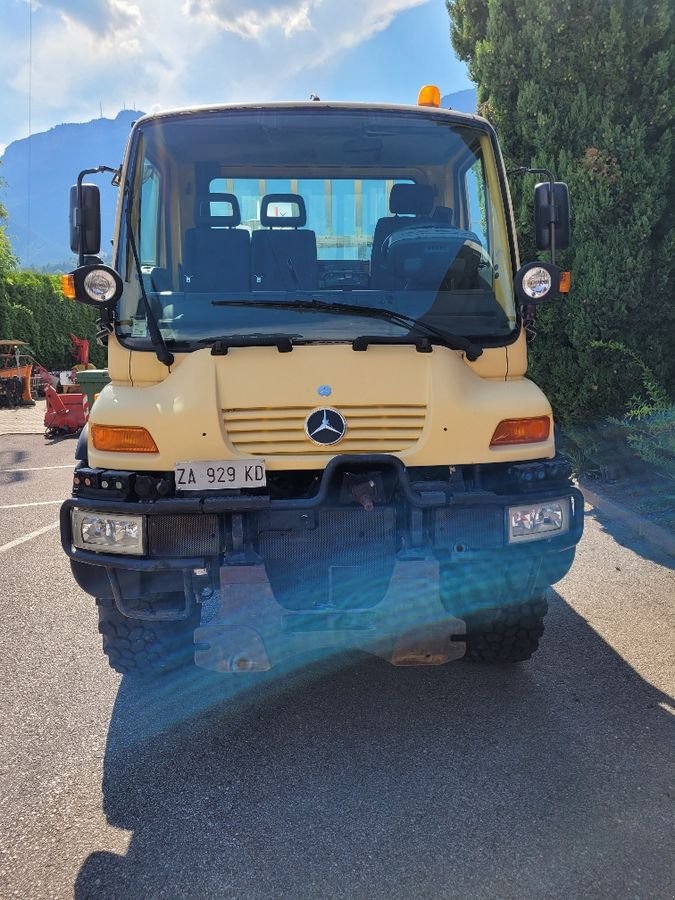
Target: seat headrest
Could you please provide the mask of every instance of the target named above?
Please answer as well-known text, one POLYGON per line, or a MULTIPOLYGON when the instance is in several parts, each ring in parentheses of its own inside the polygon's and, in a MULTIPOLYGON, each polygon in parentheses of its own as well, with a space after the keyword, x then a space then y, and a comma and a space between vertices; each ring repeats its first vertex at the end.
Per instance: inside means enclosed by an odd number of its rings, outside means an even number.
POLYGON ((241 221, 240 207, 236 195, 229 193, 210 193, 201 197, 197 200, 195 221, 198 226, 221 227, 235 227, 240 225, 241 221), (212 204, 228 204, 231 212, 212 214, 212 204))
POLYGON ((437 206, 433 213, 432 218, 436 221, 452 225, 453 223, 453 209, 445 206, 437 206))
POLYGON ((389 200, 390 212, 394 214, 403 214, 426 215, 430 214, 434 204, 434 192, 432 186, 421 184, 396 184, 391 188, 389 200))
POLYGON ((304 200, 300 195, 290 193, 286 194, 281 193, 277 194, 267 194, 262 198, 260 210, 260 222, 263 227, 278 228, 298 228, 306 225, 306 208, 304 200))

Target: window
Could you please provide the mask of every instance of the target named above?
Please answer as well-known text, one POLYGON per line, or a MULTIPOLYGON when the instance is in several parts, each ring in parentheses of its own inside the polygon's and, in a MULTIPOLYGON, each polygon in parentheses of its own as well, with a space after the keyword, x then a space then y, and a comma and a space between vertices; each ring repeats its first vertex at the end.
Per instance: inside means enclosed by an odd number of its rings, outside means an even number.
MULTIPOLYGON (((350 179, 239 179, 215 178, 208 183, 210 193, 232 193, 237 196, 241 208, 242 225, 252 231, 260 228, 260 204, 263 196, 270 193, 298 194, 304 199, 307 215, 307 228, 316 233, 318 260, 370 260, 374 229, 378 219, 389 215, 389 194, 393 185, 404 180, 350 179)), ((212 214, 222 214, 214 211, 219 202, 213 201, 212 214)), ((286 211, 279 208, 280 216, 286 211)))
POLYGON ((159 264, 160 250, 159 224, 160 198, 160 177, 158 171, 151 162, 146 159, 143 166, 143 178, 140 208, 140 239, 139 254, 143 265, 153 266, 159 264))
POLYGON ((485 250, 490 251, 489 232, 487 222, 486 186, 483 168, 483 160, 480 156, 467 171, 465 177, 465 184, 468 220, 468 228, 476 234, 485 250))

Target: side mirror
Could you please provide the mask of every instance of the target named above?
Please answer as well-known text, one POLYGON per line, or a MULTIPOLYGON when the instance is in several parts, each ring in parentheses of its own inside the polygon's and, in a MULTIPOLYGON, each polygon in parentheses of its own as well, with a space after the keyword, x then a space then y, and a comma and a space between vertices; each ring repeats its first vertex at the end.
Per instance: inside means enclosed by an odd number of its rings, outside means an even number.
POLYGON ((70 245, 73 252, 78 254, 81 260, 86 256, 97 256, 100 250, 101 233, 100 194, 98 186, 90 183, 81 183, 80 188, 81 193, 78 203, 78 186, 74 185, 70 187, 69 206, 70 245))
POLYGON ((563 250, 569 247, 570 239, 570 219, 569 196, 567 184, 563 182, 543 182, 535 185, 534 202, 535 232, 536 245, 539 251, 547 251, 552 249, 563 250), (553 188, 552 205, 550 195, 551 183, 553 188), (555 229, 554 242, 551 234, 553 225, 555 229))

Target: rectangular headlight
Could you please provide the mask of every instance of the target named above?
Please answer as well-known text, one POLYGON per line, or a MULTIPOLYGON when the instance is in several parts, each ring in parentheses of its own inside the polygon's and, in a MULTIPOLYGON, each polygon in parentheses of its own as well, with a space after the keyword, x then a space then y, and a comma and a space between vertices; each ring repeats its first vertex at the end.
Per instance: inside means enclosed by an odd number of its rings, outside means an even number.
POLYGON ((71 510, 72 538, 74 547, 97 552, 136 555, 143 555, 145 551, 145 517, 86 510, 75 508, 71 510))
POLYGON ((570 525, 570 501, 568 497, 563 499, 532 503, 508 508, 508 542, 521 542, 553 537, 569 531, 570 525))

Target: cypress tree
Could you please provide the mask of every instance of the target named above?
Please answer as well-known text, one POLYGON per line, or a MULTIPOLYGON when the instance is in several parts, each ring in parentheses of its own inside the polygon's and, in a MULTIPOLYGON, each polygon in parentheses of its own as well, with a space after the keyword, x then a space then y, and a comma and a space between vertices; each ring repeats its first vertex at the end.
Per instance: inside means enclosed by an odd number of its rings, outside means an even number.
MULTIPOLYGON (((546 390, 561 421, 586 420, 602 414, 623 412, 629 399, 641 389, 642 365, 648 366, 673 397, 675 393, 675 327, 673 209, 673 131, 675 43, 671 0, 458 0, 447 0, 453 46, 477 84, 480 109, 497 127, 509 168, 524 164, 549 168, 570 186, 572 209, 572 247, 560 256, 561 265, 572 270, 572 294, 540 310, 530 361, 532 376, 546 390), (617 352, 617 341, 630 352, 617 352)), ((535 258, 532 221, 532 176, 511 182, 523 261, 535 258)))

